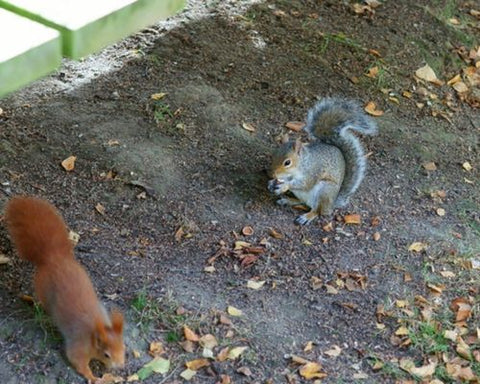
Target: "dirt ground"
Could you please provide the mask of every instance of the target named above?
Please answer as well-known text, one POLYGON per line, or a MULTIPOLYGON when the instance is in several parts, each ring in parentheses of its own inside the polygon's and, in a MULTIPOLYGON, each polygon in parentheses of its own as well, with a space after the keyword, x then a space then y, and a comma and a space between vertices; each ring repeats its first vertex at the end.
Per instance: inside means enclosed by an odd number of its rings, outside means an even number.
MULTIPOLYGON (((437 85, 414 78, 415 71, 427 63, 444 83, 468 66, 465 51, 478 47, 479 18, 469 11, 480 8, 472 1, 385 1, 379 7, 356 8, 350 1, 272 0, 261 2, 208 2, 201 17, 193 11, 193 1, 182 15, 136 35, 80 63, 67 62, 56 74, 0 101, 0 209, 13 194, 41 195, 59 207, 71 229, 81 235, 75 253, 89 272, 103 302, 121 308, 126 314, 127 365, 121 377, 133 375, 151 360, 150 343, 160 341, 171 366, 168 374, 152 374, 144 383, 181 383, 186 362, 202 357, 202 347, 184 350, 184 324, 200 335, 213 334, 220 345, 213 350, 216 357, 223 348, 248 347, 238 358, 213 360, 190 380, 194 383, 314 383, 301 375, 302 365, 292 355, 320 364, 324 383, 386 383, 420 379, 393 367, 404 356, 422 366, 431 356, 414 344, 400 346, 392 338, 401 316, 379 316, 380 308, 395 309, 399 299, 412 302, 421 295, 447 311, 452 298, 468 295, 475 315, 479 309, 478 275, 472 273, 467 280, 452 260, 480 258, 479 130, 478 89, 471 89, 463 101, 449 84, 437 85), (361 138, 369 154, 367 178, 347 207, 302 228, 293 223, 297 211, 277 206, 267 189, 269 158, 288 121, 303 121, 309 108, 322 96, 341 96, 358 100, 363 106, 372 100, 384 114, 376 119, 381 134, 372 138, 361 138), (59 164, 69 156, 77 156, 74 171, 66 172, 59 164), (350 226, 343 221, 346 214, 360 214, 362 223, 350 226), (256 249, 234 251, 235 241, 247 241, 256 249), (259 290, 247 287, 247 281, 265 282, 259 290), (226 313, 229 306, 242 310, 241 317, 226 313), (415 242, 427 245, 416 252, 408 249, 415 242), (251 236, 241 234, 245 225, 254 228, 251 236), (432 297, 432 285, 443 291, 440 296, 432 297), (439 275, 448 267, 457 277, 439 275)), ((65 359, 60 338, 45 315, 20 298, 32 294, 30 265, 17 259, 4 228, 0 228, 0 251, 11 260, 0 266, 0 382, 5 383, 83 383, 65 359)))

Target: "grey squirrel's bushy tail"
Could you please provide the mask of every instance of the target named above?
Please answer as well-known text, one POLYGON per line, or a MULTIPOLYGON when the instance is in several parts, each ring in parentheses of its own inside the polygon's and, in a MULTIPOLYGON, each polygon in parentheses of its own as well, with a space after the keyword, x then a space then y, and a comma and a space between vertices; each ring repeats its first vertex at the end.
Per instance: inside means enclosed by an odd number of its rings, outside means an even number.
POLYGON ((355 101, 338 98, 325 98, 318 102, 308 111, 307 122, 304 128, 312 141, 319 140, 325 143, 339 147, 345 158, 346 166, 344 179, 335 204, 339 207, 346 205, 350 196, 355 192, 361 183, 364 177, 366 169, 366 161, 363 147, 358 137, 351 131, 355 131, 365 135, 375 135, 378 131, 376 123, 364 113, 362 109, 355 101))

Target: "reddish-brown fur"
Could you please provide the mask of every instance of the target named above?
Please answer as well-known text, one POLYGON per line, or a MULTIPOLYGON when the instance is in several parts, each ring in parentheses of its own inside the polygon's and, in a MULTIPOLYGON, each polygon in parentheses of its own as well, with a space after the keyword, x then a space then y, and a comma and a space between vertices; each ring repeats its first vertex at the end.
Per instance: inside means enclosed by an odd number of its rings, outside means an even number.
POLYGON ((35 265, 34 287, 36 296, 53 319, 65 339, 67 357, 80 374, 92 381, 97 380, 89 367, 90 359, 102 360, 108 367, 122 367, 124 363, 125 348, 123 341, 123 315, 115 310, 109 315, 97 298, 94 288, 87 273, 74 257, 72 244, 68 237, 68 231, 62 218, 51 204, 44 200, 30 197, 15 197, 8 202, 5 211, 5 222, 11 238, 21 258, 28 260, 35 265))

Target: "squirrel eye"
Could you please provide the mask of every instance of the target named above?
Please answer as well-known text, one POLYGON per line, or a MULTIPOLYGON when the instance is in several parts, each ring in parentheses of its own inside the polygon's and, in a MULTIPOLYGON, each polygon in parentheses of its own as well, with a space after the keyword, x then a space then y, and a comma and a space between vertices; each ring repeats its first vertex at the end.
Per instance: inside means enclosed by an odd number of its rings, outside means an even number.
POLYGON ((290 159, 286 159, 283 164, 285 167, 289 167, 291 165, 291 161, 290 159))
POLYGON ((104 353, 104 357, 108 359, 112 358, 111 357, 110 353, 105 351, 104 353))

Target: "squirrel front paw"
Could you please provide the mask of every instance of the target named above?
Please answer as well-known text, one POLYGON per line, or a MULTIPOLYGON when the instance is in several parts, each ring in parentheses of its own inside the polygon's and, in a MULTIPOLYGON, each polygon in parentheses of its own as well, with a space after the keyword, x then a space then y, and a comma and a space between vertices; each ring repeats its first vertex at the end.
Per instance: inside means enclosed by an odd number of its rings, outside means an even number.
POLYGON ((288 191, 289 189, 288 185, 284 182, 277 179, 273 179, 268 182, 268 190, 273 193, 277 195, 279 195, 288 191))
POLYGON ((309 223, 319 215, 311 210, 310 212, 297 216, 294 222, 299 225, 305 225, 309 223))

